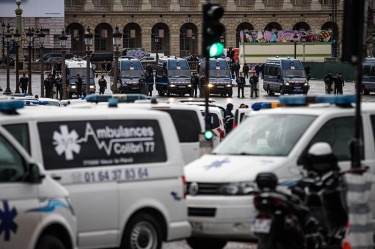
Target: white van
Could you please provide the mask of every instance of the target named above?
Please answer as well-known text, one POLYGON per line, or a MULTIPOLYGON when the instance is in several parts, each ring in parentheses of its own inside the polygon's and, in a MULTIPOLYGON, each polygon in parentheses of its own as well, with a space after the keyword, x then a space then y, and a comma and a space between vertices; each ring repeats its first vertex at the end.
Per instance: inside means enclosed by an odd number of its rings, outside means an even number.
POLYGON ((128 110, 125 115, 119 108, 88 109, 43 107, 20 110, 17 116, 0 115, 0 125, 10 131, 35 159, 43 163, 49 175, 68 189, 78 222, 78 248, 108 248, 119 247, 128 249, 145 248, 160 249, 163 241, 182 239, 190 236, 191 228, 187 220, 185 194, 185 183, 181 150, 178 144, 178 137, 170 116, 164 112, 145 110, 128 110))
MULTIPOLYGON (((69 194, 67 190, 57 182, 47 175, 43 167, 34 161, 16 140, 13 136, 0 126, 0 236, 0 248, 5 249, 72 249, 76 248, 76 230, 77 232, 76 219, 73 209, 70 203, 69 194)), ((15 117, 17 114, 16 109, 23 107, 23 101, 14 101, 0 101, 0 116, 2 120, 5 117, 15 117)), ((19 126, 14 126, 10 129, 17 132, 20 131, 19 126)), ((21 133, 16 136, 20 137, 21 133)))
MULTIPOLYGON (((265 110, 251 112, 251 116, 229 134, 223 142, 215 149, 211 155, 206 155, 195 161, 185 167, 185 174, 188 184, 188 216, 193 228, 193 236, 187 240, 192 249, 202 248, 202 244, 209 248, 223 248, 227 241, 251 241, 257 238, 250 231, 251 222, 257 212, 253 206, 253 197, 248 193, 255 188, 254 179, 259 172, 273 172, 278 175, 280 185, 285 186, 293 184, 299 177, 293 174, 292 167, 300 165, 309 148, 314 144, 320 142, 329 143, 338 159, 341 170, 347 170, 351 164, 349 148, 348 144, 354 133, 354 116, 355 110, 351 105, 354 101, 352 96, 318 96, 314 98, 310 96, 284 96, 280 98, 280 104, 289 104, 293 107, 281 107, 265 110), (314 99, 318 104, 308 106, 292 106, 307 104, 314 99)), ((369 166, 371 172, 375 173, 375 103, 362 103, 362 125, 364 146, 362 153, 362 161, 363 165, 369 166)), ((373 214, 375 213, 375 188, 372 189, 370 204, 373 214)))

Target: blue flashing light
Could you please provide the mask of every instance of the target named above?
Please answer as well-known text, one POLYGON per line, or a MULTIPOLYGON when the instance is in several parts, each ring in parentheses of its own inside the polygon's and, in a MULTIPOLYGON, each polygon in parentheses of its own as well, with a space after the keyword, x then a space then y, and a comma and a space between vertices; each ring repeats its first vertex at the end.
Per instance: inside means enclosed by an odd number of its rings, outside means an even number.
POLYGON ((27 93, 13 93, 8 96, 12 97, 22 97, 31 96, 27 93))
POLYGON ((15 111, 15 110, 23 108, 25 104, 24 105, 24 101, 20 100, 1 100, 0 103, 0 111, 4 112, 15 111))
POLYGON ((339 106, 347 106, 352 104, 355 103, 356 99, 355 95, 319 95, 317 96, 280 96, 279 100, 281 104, 284 104, 290 106, 304 106, 310 104, 335 104, 339 106))
POLYGON ((254 111, 256 111, 262 109, 262 102, 255 102, 257 103, 253 103, 251 107, 254 111))
POLYGON ((272 108, 272 104, 269 102, 265 102, 261 104, 261 108, 264 109, 268 109, 272 108))
POLYGON ((114 98, 118 99, 118 102, 125 102, 130 103, 135 101, 136 100, 143 100, 141 99, 147 100, 147 96, 143 94, 101 94, 103 95, 97 94, 92 94, 87 96, 86 97, 86 101, 89 102, 95 103, 102 102, 108 102, 109 99, 114 98))
POLYGON ((117 107, 119 100, 115 98, 111 98, 109 99, 108 100, 108 106, 111 107, 117 107))

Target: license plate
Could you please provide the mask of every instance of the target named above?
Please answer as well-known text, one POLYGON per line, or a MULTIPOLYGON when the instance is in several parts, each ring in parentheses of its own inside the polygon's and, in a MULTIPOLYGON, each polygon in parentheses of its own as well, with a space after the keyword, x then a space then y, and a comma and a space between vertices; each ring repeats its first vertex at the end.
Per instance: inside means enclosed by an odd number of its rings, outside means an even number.
POLYGON ((224 88, 224 86, 217 86, 217 88, 224 88))
POLYGON ((203 230, 203 223, 201 222, 190 222, 191 226, 193 231, 202 232, 203 230))
POLYGON ((251 228, 251 232, 256 233, 269 233, 271 228, 272 220, 270 219, 255 219, 252 221, 251 228))
POLYGON ((302 87, 300 86, 296 86, 293 88, 298 88, 298 89, 302 87))
POLYGON ((186 86, 177 86, 180 88, 186 88, 186 86))
POLYGON ((132 87, 132 89, 139 89, 139 87, 132 87))

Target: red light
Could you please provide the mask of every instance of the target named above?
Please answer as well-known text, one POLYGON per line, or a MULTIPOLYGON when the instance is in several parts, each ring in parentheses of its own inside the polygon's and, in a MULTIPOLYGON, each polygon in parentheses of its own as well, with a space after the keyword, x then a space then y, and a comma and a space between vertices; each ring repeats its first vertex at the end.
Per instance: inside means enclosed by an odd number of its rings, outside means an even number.
POLYGON ((257 196, 253 198, 253 203, 255 207, 258 207, 260 203, 260 198, 261 197, 257 196))
POLYGON ((282 201, 280 199, 276 198, 270 198, 270 201, 273 206, 277 207, 281 207, 282 205, 282 201))
POLYGON ((187 183, 185 177, 186 176, 182 176, 183 189, 183 193, 184 199, 186 199, 187 193, 187 183))

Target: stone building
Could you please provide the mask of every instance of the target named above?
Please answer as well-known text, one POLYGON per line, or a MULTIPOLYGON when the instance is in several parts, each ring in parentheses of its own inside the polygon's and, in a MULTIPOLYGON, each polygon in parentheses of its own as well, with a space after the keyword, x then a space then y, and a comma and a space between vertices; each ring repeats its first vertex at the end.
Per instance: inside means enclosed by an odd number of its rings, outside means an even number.
MULTIPOLYGON (((72 49, 83 55, 85 49, 83 39, 84 33, 89 26, 94 36, 92 50, 97 51, 113 51, 112 33, 116 24, 123 34, 122 47, 143 47, 148 53, 156 53, 155 36, 159 34, 160 42, 159 51, 171 55, 184 56, 190 54, 201 54, 201 23, 202 15, 201 10, 204 0, 65 0, 65 23, 67 31, 71 36, 72 49)), ((225 47, 238 47, 239 41, 239 34, 241 30, 273 30, 292 29, 296 30, 329 29, 333 30, 334 39, 339 40, 342 35, 344 0, 218 0, 212 0, 211 3, 217 3, 224 7, 225 12, 221 21, 225 27, 225 47), (338 3, 333 5, 333 1, 338 3)))

